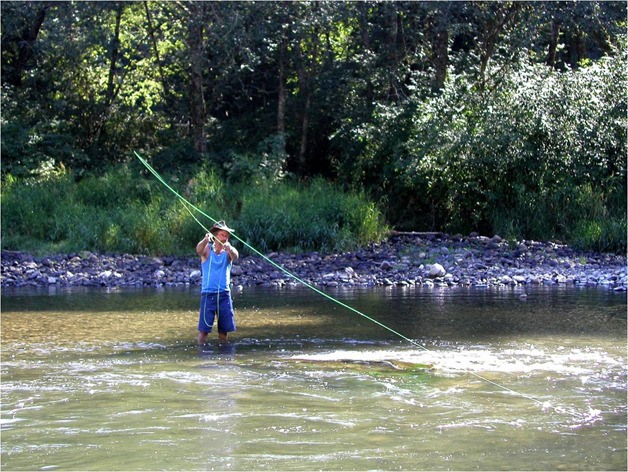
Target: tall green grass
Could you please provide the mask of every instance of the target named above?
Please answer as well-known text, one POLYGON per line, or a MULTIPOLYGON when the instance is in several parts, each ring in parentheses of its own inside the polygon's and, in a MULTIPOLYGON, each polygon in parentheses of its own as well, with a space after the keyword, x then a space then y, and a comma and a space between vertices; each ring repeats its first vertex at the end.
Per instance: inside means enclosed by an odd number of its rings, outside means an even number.
POLYGON ((588 184, 563 189, 550 194, 543 195, 521 192, 515 199, 515 203, 508 209, 495 204, 493 209, 491 222, 496 234, 509 239, 516 239, 517 235, 526 234, 528 239, 547 240, 560 240, 568 243, 577 249, 588 251, 625 253, 627 237, 626 210, 626 197, 616 190, 614 196, 588 184))
MULTIPOLYGON (((101 253, 124 253, 162 255, 192 255, 197 242, 203 237, 205 231, 173 194, 152 178, 146 179, 124 165, 101 175, 77 179, 69 172, 38 179, 17 179, 7 175, 2 188, 2 248, 42 254, 79 252, 85 250, 101 253)), ((379 239, 387 231, 381 213, 363 194, 344 193, 324 180, 315 180, 306 186, 283 182, 256 187, 244 184, 229 186, 212 170, 201 170, 192 179, 168 180, 174 189, 212 218, 225 220, 236 229, 239 238, 261 251, 342 251, 379 239)), ((205 228, 212 227, 212 220, 196 212, 197 217, 205 228)))
POLYGON ((382 238, 387 228, 377 207, 362 194, 344 193, 322 179, 316 179, 304 187, 286 183, 280 185, 262 186, 241 193, 242 207, 236 222, 242 228, 241 235, 251 245, 265 251, 276 249, 297 252, 316 250, 327 252, 348 250, 382 238))
MULTIPOLYGON (((70 253, 86 250, 101 253, 121 253, 163 255, 193 255, 195 246, 205 232, 176 197, 152 177, 146 177, 126 166, 120 166, 100 176, 89 176, 79 179, 67 172, 36 179, 5 177, 1 196, 1 223, 2 249, 27 251, 37 254, 70 253)), ((322 179, 315 179, 304 185, 287 181, 254 185, 243 183, 229 185, 210 169, 203 169, 190 178, 165 177, 172 187, 213 219, 223 219, 236 230, 236 236, 262 252, 276 251, 303 252, 307 251, 338 252, 349 250, 381 239, 387 230, 382 213, 363 193, 347 192, 322 179)), ((514 208, 508 211, 495 205, 491 224, 502 237, 513 239, 524 232, 529 239, 545 240, 559 239, 581 250, 619 252, 626 251, 626 229, 625 198, 619 198, 610 205, 608 197, 588 184, 562 193, 547 196, 526 194, 519 195, 514 208)), ((212 220, 196 212, 195 215, 206 228, 212 227, 212 220)), ((240 243, 240 251, 246 254, 247 248, 240 243)))

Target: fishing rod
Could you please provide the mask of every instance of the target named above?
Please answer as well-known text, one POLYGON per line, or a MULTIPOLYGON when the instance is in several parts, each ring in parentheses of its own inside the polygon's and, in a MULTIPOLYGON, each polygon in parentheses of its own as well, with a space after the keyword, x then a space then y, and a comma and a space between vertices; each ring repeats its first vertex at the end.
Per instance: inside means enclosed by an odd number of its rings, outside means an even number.
MULTIPOLYGON (((314 286, 288 270, 274 261, 241 238, 232 231, 231 236, 243 244, 247 248, 284 273, 306 287, 333 302, 357 314, 394 334, 404 340, 426 352, 431 351, 416 341, 389 327, 376 319, 371 317, 351 306, 335 298, 314 286)), ((139 160, 150 172, 160 182, 171 192, 175 195, 194 219, 207 233, 211 234, 212 238, 222 244, 202 223, 193 213, 192 210, 207 218, 214 223, 219 222, 188 201, 166 182, 148 162, 135 151, 133 152, 139 160)), ((543 407, 543 409, 552 408, 558 412, 565 412, 570 414, 575 417, 579 418, 585 416, 563 408, 552 407, 550 403, 520 392, 516 391, 476 373, 468 370, 467 373, 483 381, 510 393, 529 400, 543 407)))
MULTIPOLYGON (((375 319, 348 305, 336 299, 302 279, 282 266, 278 264, 242 239, 233 232, 232 237, 240 242, 250 250, 261 257, 273 266, 303 285, 328 299, 373 322, 421 349, 428 351, 424 346, 389 327, 375 319)), ((134 151, 135 155, 146 168, 169 190, 176 196, 202 228, 208 231, 190 210, 193 209, 213 222, 214 223, 219 222, 188 201, 166 182, 147 161, 134 151)))

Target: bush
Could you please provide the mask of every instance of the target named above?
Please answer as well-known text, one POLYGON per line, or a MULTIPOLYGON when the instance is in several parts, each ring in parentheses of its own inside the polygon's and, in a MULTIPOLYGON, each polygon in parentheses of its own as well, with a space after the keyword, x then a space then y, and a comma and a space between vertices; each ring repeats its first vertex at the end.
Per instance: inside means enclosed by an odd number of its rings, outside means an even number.
POLYGON ((36 244, 45 242, 52 243, 58 243, 68 237, 68 228, 66 224, 68 220, 67 209, 73 206, 72 188, 73 184, 71 176, 66 173, 37 180, 28 179, 22 180, 17 180, 9 176, 4 182, 2 194, 2 247, 12 246, 28 240, 32 240, 30 249, 35 249, 36 244))
POLYGON ((45 176, 58 166, 85 166, 89 160, 87 155, 74 141, 71 134, 66 131, 67 123, 59 121, 47 122, 43 124, 31 125, 17 120, 15 121, 4 121, 2 125, 2 172, 22 177, 31 176, 45 176))
POLYGON ((208 216, 189 209, 155 179, 147 180, 137 174, 132 174, 126 166, 119 166, 100 176, 92 175, 76 181, 72 173, 62 173, 44 178, 17 179, 9 175, 5 179, 2 194, 2 249, 26 250, 38 254, 75 252, 86 250, 103 253, 124 253, 166 255, 190 255, 205 232, 214 222, 209 218, 224 219, 237 230, 237 236, 261 251, 280 250, 302 251, 311 250, 338 251, 373 241, 381 237, 386 229, 379 211, 364 195, 343 193, 326 181, 316 180, 302 188, 295 184, 283 183, 254 187, 246 183, 229 187, 211 170, 203 169, 181 189, 172 183, 173 188, 208 216))
POLYGON ((272 250, 303 251, 319 250, 324 251, 344 251, 381 238, 387 229, 382 216, 373 203, 367 200, 364 194, 345 194, 323 179, 316 179, 302 188, 290 183, 283 183, 270 186, 261 186, 247 192, 242 196, 242 208, 236 223, 241 228, 240 235, 247 243, 264 251, 272 250))
POLYGON ((620 230, 626 227, 626 183, 627 115, 625 49, 588 66, 559 73, 543 65, 530 64, 524 56, 494 89, 482 93, 472 92, 473 84, 466 76, 451 76, 441 93, 429 98, 416 97, 403 104, 377 110, 371 122, 355 128, 352 149, 358 150, 357 156, 347 156, 341 165, 352 186, 363 185, 374 198, 387 198, 387 217, 397 228, 468 233, 472 231, 517 239, 558 239, 590 249, 626 251, 626 234, 620 230))

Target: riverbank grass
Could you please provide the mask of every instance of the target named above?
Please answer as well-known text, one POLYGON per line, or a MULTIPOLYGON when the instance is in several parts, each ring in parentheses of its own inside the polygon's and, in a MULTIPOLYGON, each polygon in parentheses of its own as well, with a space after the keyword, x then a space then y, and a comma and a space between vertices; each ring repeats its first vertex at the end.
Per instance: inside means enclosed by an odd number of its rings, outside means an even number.
MULTIPOLYGON (((144 177, 124 165, 102 175, 78 178, 70 172, 62 172, 37 179, 17 179, 7 175, 2 190, 2 249, 27 251, 36 254, 70 253, 84 250, 103 253, 120 253, 180 256, 193 253, 195 245, 214 222, 195 211, 195 216, 205 228, 198 223, 178 198, 153 179, 144 177)), ((179 193, 212 218, 226 220, 239 238, 262 251, 281 250, 290 252, 311 251, 345 251, 383 238, 387 230, 382 213, 364 194, 344 192, 320 178, 303 185, 288 182, 269 183, 255 186, 244 183, 229 186, 212 170, 203 170, 190 179, 165 178, 179 193)), ((246 253, 241 244, 240 251, 246 253)))

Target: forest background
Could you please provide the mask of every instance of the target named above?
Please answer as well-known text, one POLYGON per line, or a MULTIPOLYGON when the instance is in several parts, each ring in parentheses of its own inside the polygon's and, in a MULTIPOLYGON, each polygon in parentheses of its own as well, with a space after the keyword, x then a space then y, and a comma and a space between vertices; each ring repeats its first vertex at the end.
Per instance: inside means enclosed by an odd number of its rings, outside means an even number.
POLYGON ((47 2, 1 1, 2 30, 2 249, 50 253, 86 250, 118 253, 189 254, 203 233, 184 207, 141 167, 133 151, 145 157, 183 195, 216 219, 226 219, 242 239, 263 250, 340 251, 378 240, 388 229, 498 235, 508 239, 560 240, 583 250, 626 251, 627 59, 627 5, 624 1, 516 2, 271 2, 101 1, 47 2))

